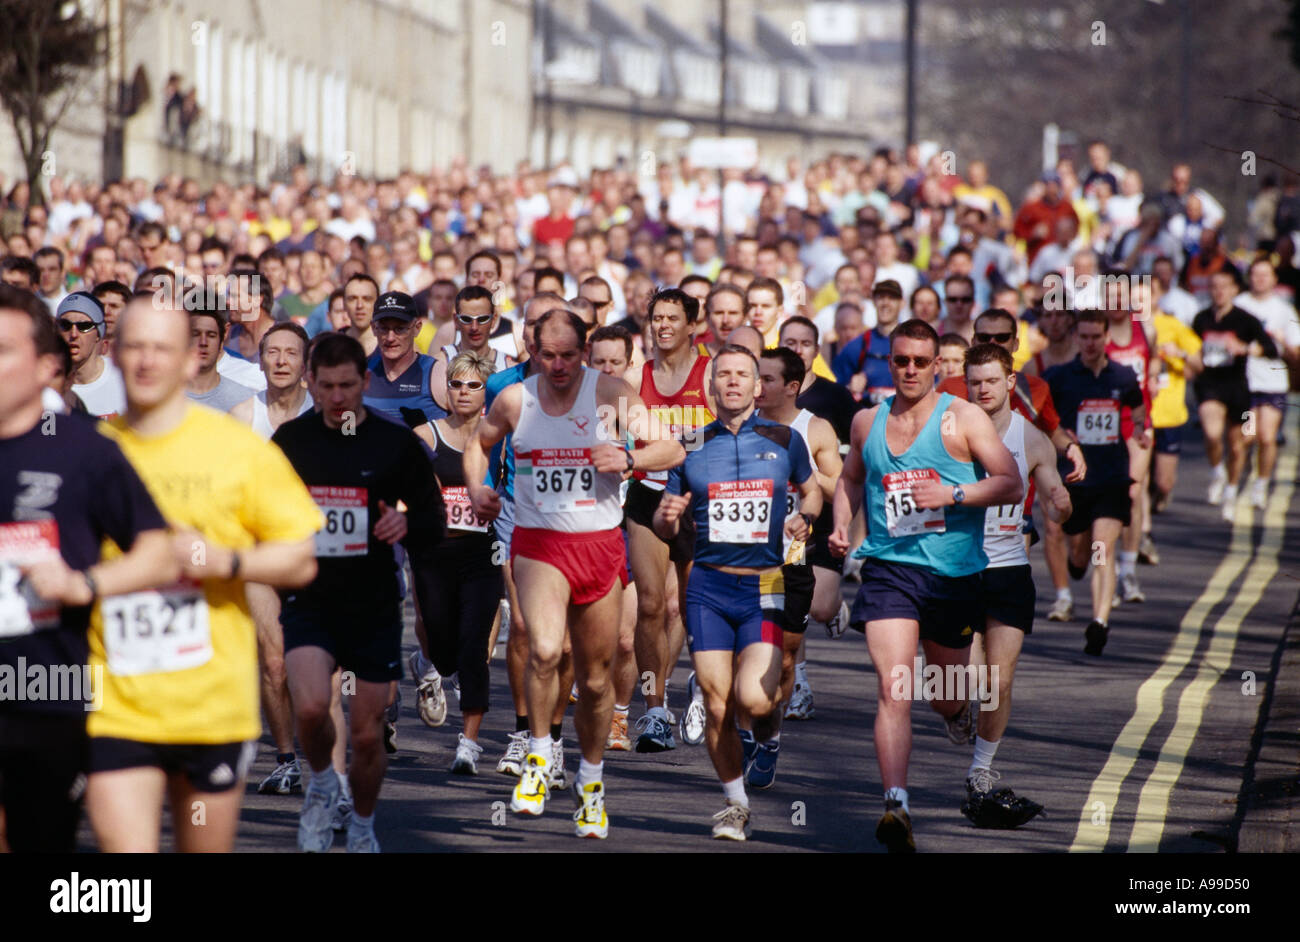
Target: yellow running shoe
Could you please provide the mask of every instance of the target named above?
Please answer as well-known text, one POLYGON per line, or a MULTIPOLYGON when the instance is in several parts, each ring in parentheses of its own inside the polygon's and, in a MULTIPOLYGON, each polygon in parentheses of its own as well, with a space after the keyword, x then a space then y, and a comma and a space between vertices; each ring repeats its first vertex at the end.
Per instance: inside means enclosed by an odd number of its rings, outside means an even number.
POLYGON ((538 816, 543 813, 548 792, 547 779, 548 760, 535 753, 529 753, 526 757, 520 779, 513 791, 510 808, 513 812, 538 816))
POLYGON ((575 832, 578 837, 605 839, 608 834, 608 821, 605 809, 603 786, 602 782, 592 782, 575 789, 575 796, 579 801, 579 806, 573 817, 575 824, 575 832))

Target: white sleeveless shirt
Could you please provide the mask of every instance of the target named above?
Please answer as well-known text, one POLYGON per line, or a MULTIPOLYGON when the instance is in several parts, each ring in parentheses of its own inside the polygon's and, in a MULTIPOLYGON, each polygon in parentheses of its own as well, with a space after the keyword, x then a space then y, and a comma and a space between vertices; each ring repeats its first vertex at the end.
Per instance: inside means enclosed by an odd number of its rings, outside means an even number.
MULTIPOLYGON (((984 534, 984 549, 989 561, 989 569, 1029 564, 1022 532, 1024 500, 1016 503, 986 507, 984 534)), ((1015 459, 1022 485, 1026 493, 1028 488, 1028 466, 1025 451, 1025 418, 1013 410, 1010 424, 1001 439, 1015 459)))
POLYGON ((619 500, 622 475, 616 472, 597 472, 591 464, 590 450, 600 444, 617 443, 598 419, 596 389, 600 372, 583 367, 580 387, 572 408, 563 416, 546 415, 538 397, 538 374, 531 375, 522 381, 522 400, 519 424, 512 437, 516 464, 515 485, 516 526, 570 533, 589 533, 617 528, 624 514, 619 500))
MULTIPOLYGON (((798 432, 802 438, 808 455, 809 463, 815 474, 817 470, 809 439, 809 425, 813 415, 808 409, 801 409, 795 419, 789 424, 790 428, 798 432)), ((790 482, 786 482, 786 494, 785 515, 787 519, 798 512, 800 501, 800 490, 790 482)), ((783 557, 788 560, 792 541, 788 536, 783 536, 783 557)), ((806 555, 792 562, 799 563, 806 563, 806 555)))
MULTIPOLYGON (((264 440, 269 441, 275 431, 270 422, 266 398, 266 390, 255 394, 252 400, 252 409, 253 413, 251 429, 264 440)), ((314 402, 309 392, 306 392, 302 406, 295 417, 300 416, 314 409, 314 402)))

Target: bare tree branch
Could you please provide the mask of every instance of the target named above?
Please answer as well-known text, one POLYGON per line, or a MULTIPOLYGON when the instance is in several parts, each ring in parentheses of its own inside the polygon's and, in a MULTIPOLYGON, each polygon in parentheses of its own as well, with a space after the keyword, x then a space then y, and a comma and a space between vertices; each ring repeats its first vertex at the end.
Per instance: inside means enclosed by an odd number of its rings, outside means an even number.
MULTIPOLYGON (((1300 169, 1293 168, 1269 157, 1255 153, 1256 159, 1273 165, 1293 175, 1300 175, 1300 169)), ((1202 140, 1204 145, 1212 149, 1231 154, 1240 158, 1241 154, 1250 149, 1246 148, 1235 149, 1219 146, 1202 140)))

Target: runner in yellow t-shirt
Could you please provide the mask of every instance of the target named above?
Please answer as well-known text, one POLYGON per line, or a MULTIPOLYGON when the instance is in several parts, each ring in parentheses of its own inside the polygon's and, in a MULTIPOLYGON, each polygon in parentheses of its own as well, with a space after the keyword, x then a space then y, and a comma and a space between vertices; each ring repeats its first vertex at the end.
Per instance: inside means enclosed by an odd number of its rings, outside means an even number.
POLYGON ((1161 512, 1169 501, 1176 482, 1183 430, 1189 418, 1185 390, 1187 377, 1200 371, 1202 341, 1197 334, 1172 315, 1156 310, 1153 319, 1156 338, 1156 352, 1162 370, 1155 382, 1151 413, 1155 437, 1155 458, 1153 478, 1155 498, 1147 503, 1141 552, 1153 562, 1158 561, 1151 535, 1151 512, 1161 512))
POLYGON ((103 851, 157 851, 164 791, 173 809, 177 848, 182 851, 229 851, 233 845, 246 772, 260 732, 256 635, 244 593, 244 580, 283 588, 309 583, 316 571, 312 536, 321 524, 320 512, 283 454, 237 421, 186 401, 185 387, 196 366, 185 312, 154 308, 148 298, 131 302, 119 321, 116 352, 126 388, 127 414, 103 428, 132 462, 173 529, 173 550, 182 568, 182 580, 164 590, 104 598, 90 625, 90 663, 104 672, 103 708, 91 714, 87 809, 103 851), (201 796, 204 815, 195 817, 193 802, 201 796))

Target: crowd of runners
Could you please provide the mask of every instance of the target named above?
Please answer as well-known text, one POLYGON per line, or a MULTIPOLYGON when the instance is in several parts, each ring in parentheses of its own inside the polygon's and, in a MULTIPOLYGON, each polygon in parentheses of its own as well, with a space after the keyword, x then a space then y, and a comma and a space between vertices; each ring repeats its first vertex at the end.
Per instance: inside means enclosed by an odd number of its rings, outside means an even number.
POLYGON ((971 763, 954 769, 954 801, 977 828, 1016 828, 1043 809, 1000 783, 994 759, 1008 725, 1017 660, 1038 611, 1030 555, 1040 543, 1054 588, 1047 619, 1080 624, 1083 651, 1103 656, 1113 607, 1143 603, 1138 565, 1159 566, 1158 517, 1173 497, 1191 402, 1213 471, 1207 499, 1231 525, 1241 500, 1265 506, 1300 342, 1295 181, 1265 187, 1248 208, 1252 234, 1228 252, 1224 208, 1178 164, 1163 189, 1148 188, 1098 140, 1078 167, 1064 159, 1012 203, 978 160, 958 177, 911 149, 787 164, 785 179, 729 172, 722 186, 681 162, 642 180, 623 170, 447 171, 316 183, 301 170, 267 188, 168 179, 91 185, 52 178, 42 201, 14 185, 0 211, 0 845, 19 852, 73 850, 83 808, 101 850, 157 851, 167 804, 179 851, 232 850, 248 773, 264 729, 276 759, 259 792, 290 796, 301 851, 379 851, 374 825, 388 757, 399 749, 400 680, 409 672, 423 724, 457 728, 449 772, 511 777, 510 811, 534 817, 571 788, 575 834, 600 839, 627 809, 604 774, 604 753, 705 745, 723 791, 711 836, 743 841, 755 825, 746 790, 774 787, 785 721, 816 717, 807 637, 862 632, 876 679, 874 742, 884 803, 874 833, 891 852, 915 850, 907 791, 912 715, 895 682, 915 664, 988 669, 994 688, 944 685, 926 698, 971 763), (490 667, 502 652, 515 723, 502 742, 485 735, 490 667), (85 667, 94 698, 53 695, 49 678, 85 667), (564 717, 571 712, 578 756, 565 755, 564 717), (402 655, 409 612, 418 647, 402 655), (674 673, 685 645, 692 669, 674 673))

